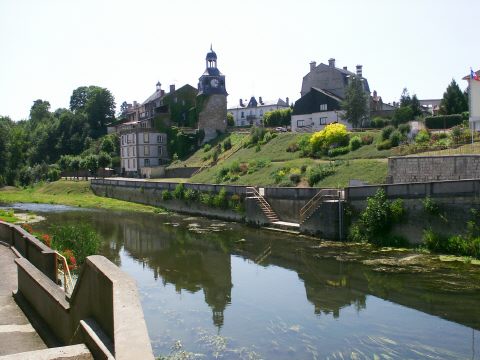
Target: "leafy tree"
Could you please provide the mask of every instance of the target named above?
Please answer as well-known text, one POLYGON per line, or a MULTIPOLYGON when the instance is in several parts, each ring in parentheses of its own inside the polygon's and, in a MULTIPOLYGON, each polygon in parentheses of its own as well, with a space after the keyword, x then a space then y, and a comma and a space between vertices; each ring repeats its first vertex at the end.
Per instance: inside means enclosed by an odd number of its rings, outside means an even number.
POLYGON ((263 122, 265 126, 271 126, 269 127, 280 126, 287 126, 291 124, 291 115, 292 111, 291 107, 286 109, 281 109, 275 110, 268 112, 265 113, 263 117, 263 122))
POLYGON ((403 106, 405 107, 400 107, 396 109, 395 110, 394 115, 392 120, 394 124, 398 126, 400 124, 405 123, 411 120, 413 120, 413 114, 412 107, 410 106, 403 106))
POLYGON ((78 171, 79 171, 81 167, 80 168, 81 163, 80 165, 81 158, 77 156, 73 157, 72 156, 70 163, 70 169, 75 173, 77 180, 78 178, 78 171))
POLYGON ((95 175, 96 175, 99 167, 98 157, 95 155, 90 155, 85 158, 86 163, 86 167, 89 172, 95 175))
POLYGON ((124 101, 120 106, 120 115, 126 114, 124 113, 127 111, 128 107, 128 105, 126 101, 124 101))
POLYGON ((410 106, 412 110, 412 115, 413 117, 422 115, 422 110, 420 104, 420 103, 416 94, 415 93, 412 97, 410 106))
POLYGON ((234 118, 233 114, 229 112, 228 114, 227 112, 227 126, 235 126, 234 118))
POLYGON ((400 107, 407 107, 411 106, 412 102, 412 98, 411 98, 407 88, 404 88, 401 95, 400 100, 400 107))
POLYGON ((466 101, 465 97, 458 85, 453 78, 451 82, 448 86, 444 94, 440 105, 440 109, 441 113, 446 115, 455 114, 460 114, 465 111, 468 111, 468 101, 466 101))
POLYGON ((49 110, 50 108, 50 104, 48 101, 44 101, 40 99, 34 101, 34 103, 31 108, 30 113, 30 118, 34 123, 37 122, 41 121, 46 118, 49 118, 51 114, 50 114, 49 110))
POLYGON ((111 156, 107 153, 103 152, 101 152, 98 157, 98 167, 103 169, 111 166, 112 160, 111 156))
POLYGON ((368 114, 368 106, 367 99, 368 101, 367 93, 364 91, 362 81, 359 77, 353 77, 346 90, 345 99, 342 103, 342 107, 345 112, 344 118, 348 120, 354 128, 355 127, 361 126, 362 122, 368 114))
POLYGON ((102 151, 108 154, 111 154, 115 152, 115 143, 111 136, 106 136, 102 139, 101 146, 101 151, 102 151))

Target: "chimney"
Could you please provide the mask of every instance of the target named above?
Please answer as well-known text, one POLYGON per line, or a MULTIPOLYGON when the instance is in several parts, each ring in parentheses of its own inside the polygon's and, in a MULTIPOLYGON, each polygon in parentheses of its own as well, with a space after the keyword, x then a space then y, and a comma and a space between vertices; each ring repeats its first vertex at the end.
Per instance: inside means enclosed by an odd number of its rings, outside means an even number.
POLYGON ((310 71, 314 71, 314 70, 316 66, 316 62, 315 61, 311 61, 313 62, 310 62, 310 71))
POLYGON ((344 65, 343 70, 347 71, 347 66, 345 66, 344 65))
POLYGON ((240 98, 239 103, 240 107, 244 107, 243 100, 241 99, 240 98))
POLYGON ((356 68, 356 72, 357 76, 362 77, 362 65, 357 65, 356 68))
POLYGON ((170 86, 170 93, 176 92, 175 91, 175 85, 173 84, 171 85, 170 86))
POLYGON ((335 68, 335 60, 334 58, 330 58, 328 61, 329 63, 329 67, 335 68))
POLYGON ((259 100, 260 105, 263 105, 263 101, 261 96, 260 95, 259 100))
POLYGON ((289 97, 286 97, 286 105, 289 106, 289 97))
POLYGON ((161 92, 161 96, 162 98, 165 94, 165 90, 162 89, 161 92))

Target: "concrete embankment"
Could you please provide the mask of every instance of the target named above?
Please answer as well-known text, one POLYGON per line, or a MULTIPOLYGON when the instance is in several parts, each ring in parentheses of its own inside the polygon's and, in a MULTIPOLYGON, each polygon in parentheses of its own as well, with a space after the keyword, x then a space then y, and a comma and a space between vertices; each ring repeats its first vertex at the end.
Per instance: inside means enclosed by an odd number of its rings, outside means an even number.
MULTIPOLYGON (((81 347, 71 347, 71 345, 83 344, 87 347, 89 357, 75 357, 80 359, 87 358, 106 359, 150 359, 154 358, 134 280, 103 256, 90 256, 82 267, 75 287, 71 295, 57 285, 60 278, 57 268, 57 254, 19 226, 0 222, 0 241, 7 244, 17 255, 15 262, 18 273, 16 298, 23 303, 22 309, 27 310, 35 322, 39 333, 47 344, 54 347, 61 346, 66 355, 81 352, 81 347)), ((26 358, 64 359, 75 358, 68 355, 55 357, 60 353, 49 351, 42 353, 24 354, 26 358)), ((37 350, 43 351, 41 342, 38 346, 19 351, 37 350)))

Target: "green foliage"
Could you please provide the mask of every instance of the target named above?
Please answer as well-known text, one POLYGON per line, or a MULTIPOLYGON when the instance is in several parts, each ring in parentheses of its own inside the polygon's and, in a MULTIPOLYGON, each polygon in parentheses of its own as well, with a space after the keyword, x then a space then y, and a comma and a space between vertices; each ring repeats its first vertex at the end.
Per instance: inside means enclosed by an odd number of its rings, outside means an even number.
POLYGON ((230 138, 227 138, 223 143, 223 150, 226 151, 232 148, 232 144, 230 138))
POLYGON ((352 136, 354 137, 350 138, 349 145, 351 151, 352 151, 356 150, 362 146, 362 139, 358 136, 352 136))
POLYGON ((372 135, 368 134, 365 134, 361 136, 361 140, 363 145, 368 145, 372 144, 374 139, 372 135))
POLYGON ((329 149, 335 147, 344 146, 348 144, 348 134, 345 125, 337 123, 333 123, 328 125, 322 130, 311 135, 309 139, 312 155, 316 155, 322 153, 327 153, 329 149))
POLYGON ((206 152, 207 152, 211 150, 211 144, 208 144, 208 143, 203 146, 203 151, 206 152))
POLYGON ((382 129, 381 136, 382 140, 386 140, 390 138, 390 134, 391 135, 394 130, 395 132, 395 127, 391 125, 390 125, 382 129))
POLYGON ((184 199, 185 193, 185 187, 183 183, 178 183, 180 184, 177 184, 173 192, 173 197, 176 199, 180 200, 184 199))
POLYGON ((234 117, 232 113, 227 113, 227 126, 233 127, 234 125, 235 127, 234 117))
POLYGON ((368 97, 367 93, 363 90, 363 84, 362 80, 358 77, 353 77, 348 86, 345 92, 345 99, 342 103, 342 109, 345 110, 345 119, 351 123, 353 127, 361 126, 363 121, 366 117, 368 113, 368 97))
POLYGON ((111 156, 107 153, 102 151, 98 156, 97 160, 98 162, 98 167, 103 169, 111 166, 112 162, 112 160, 111 156))
POLYGON ((286 151, 289 152, 295 152, 299 150, 300 148, 298 144, 299 143, 293 142, 292 142, 288 144, 286 151))
POLYGON ((428 131, 423 129, 417 133, 417 134, 415 138, 415 142, 419 144, 424 144, 429 142, 430 140, 430 135, 428 131))
POLYGON ((400 124, 398 127, 398 131, 400 131, 402 135, 406 135, 410 132, 411 128, 409 124, 400 124))
POLYGON ((79 266, 84 263, 87 256, 97 254, 100 244, 100 239, 92 227, 86 223, 79 223, 81 224, 69 225, 63 225, 52 227, 52 239, 51 248, 62 251, 68 250, 72 250, 79 266))
POLYGON ((394 125, 398 125, 404 123, 405 123, 414 119, 414 113, 411 107, 409 106, 405 106, 407 107, 400 107, 395 110, 394 115, 392 121, 394 125))
POLYGON ((402 133, 398 130, 394 130, 390 135, 389 139, 392 146, 393 147, 395 147, 399 145, 403 138, 403 137, 402 133))
POLYGON ((390 123, 390 119, 379 117, 375 117, 371 120, 371 124, 370 125, 374 128, 382 128, 389 124, 390 123))
POLYGON ((468 103, 466 98, 460 89, 458 85, 453 78, 451 82, 448 86, 444 94, 440 105, 440 109, 441 113, 445 115, 460 114, 463 112, 468 111, 468 103))
POLYGON ((405 211, 403 202, 400 198, 394 201, 388 201, 384 189, 379 189, 374 196, 368 198, 365 210, 360 214, 360 218, 351 228, 349 235, 349 239, 356 242, 368 242, 380 246, 398 246, 404 243, 404 239, 397 237, 388 236, 393 225, 402 221, 405 215, 405 211))
POLYGON ((334 174, 336 170, 334 165, 329 164, 327 165, 317 165, 307 170, 307 179, 310 187, 311 186, 315 186, 315 185, 326 177, 334 174))
POLYGON ((163 201, 167 201, 173 199, 173 197, 172 193, 168 190, 163 190, 161 194, 162 195, 162 199, 163 201))
POLYGON ((280 109, 267 112, 263 115, 263 122, 264 126, 269 127, 285 126, 289 126, 291 123, 291 116, 292 110, 291 108, 287 108, 285 109, 280 109))
POLYGON ((458 114, 448 115, 430 116, 425 118, 425 126, 430 129, 448 129, 454 126, 462 124, 463 120, 462 115, 458 114))
POLYGON ((327 153, 327 154, 329 157, 333 157, 346 154, 349 153, 351 148, 348 146, 344 146, 342 147, 338 147, 330 148, 327 153))
POLYGON ((215 206, 214 205, 214 202, 215 196, 209 193, 201 193, 199 197, 200 202, 205 205, 211 207, 215 206))
POLYGON ((425 212, 430 215, 438 215, 440 212, 440 208, 437 202, 434 201, 431 197, 427 196, 426 198, 422 200, 423 207, 425 212))
POLYGON ((392 144, 390 140, 388 139, 382 141, 376 145, 377 150, 381 151, 382 150, 387 150, 392 148, 392 144))
POLYGON ((223 209, 228 208, 228 201, 226 191, 223 187, 217 195, 216 194, 213 200, 213 204, 215 207, 223 209))
POLYGON ((187 203, 197 201, 199 197, 199 193, 195 190, 191 189, 187 189, 184 193, 184 198, 187 203))

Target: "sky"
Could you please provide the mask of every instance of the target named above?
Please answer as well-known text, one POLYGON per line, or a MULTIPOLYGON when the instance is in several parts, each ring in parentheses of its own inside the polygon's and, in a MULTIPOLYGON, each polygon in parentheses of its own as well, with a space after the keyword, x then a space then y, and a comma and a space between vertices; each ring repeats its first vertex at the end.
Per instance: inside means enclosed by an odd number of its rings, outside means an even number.
POLYGON ((273 0, 210 0, 206 1, 192 0, 0 0, 0 116, 8 116, 14 120, 27 119, 34 100, 39 99, 50 101, 51 109, 68 108, 71 94, 79 86, 97 85, 109 89, 114 96, 118 107, 123 102, 143 101, 154 92, 158 80, 167 91, 172 83, 178 88, 187 83, 196 87, 205 67, 205 56, 211 44, 218 57, 218 68, 226 77, 229 107, 237 105, 240 98, 247 99, 254 96, 269 100, 288 97, 295 102, 300 96, 302 78, 308 73, 310 61, 328 63, 328 58, 335 58, 337 67, 347 66, 353 72, 357 64, 363 65, 363 76, 368 79, 371 91, 376 90, 385 102, 397 101, 404 87, 422 99, 440 98, 451 80, 455 79, 463 90, 467 82, 460 79, 471 69, 480 70, 479 22, 480 0, 299 0, 295 1, 273 0))

